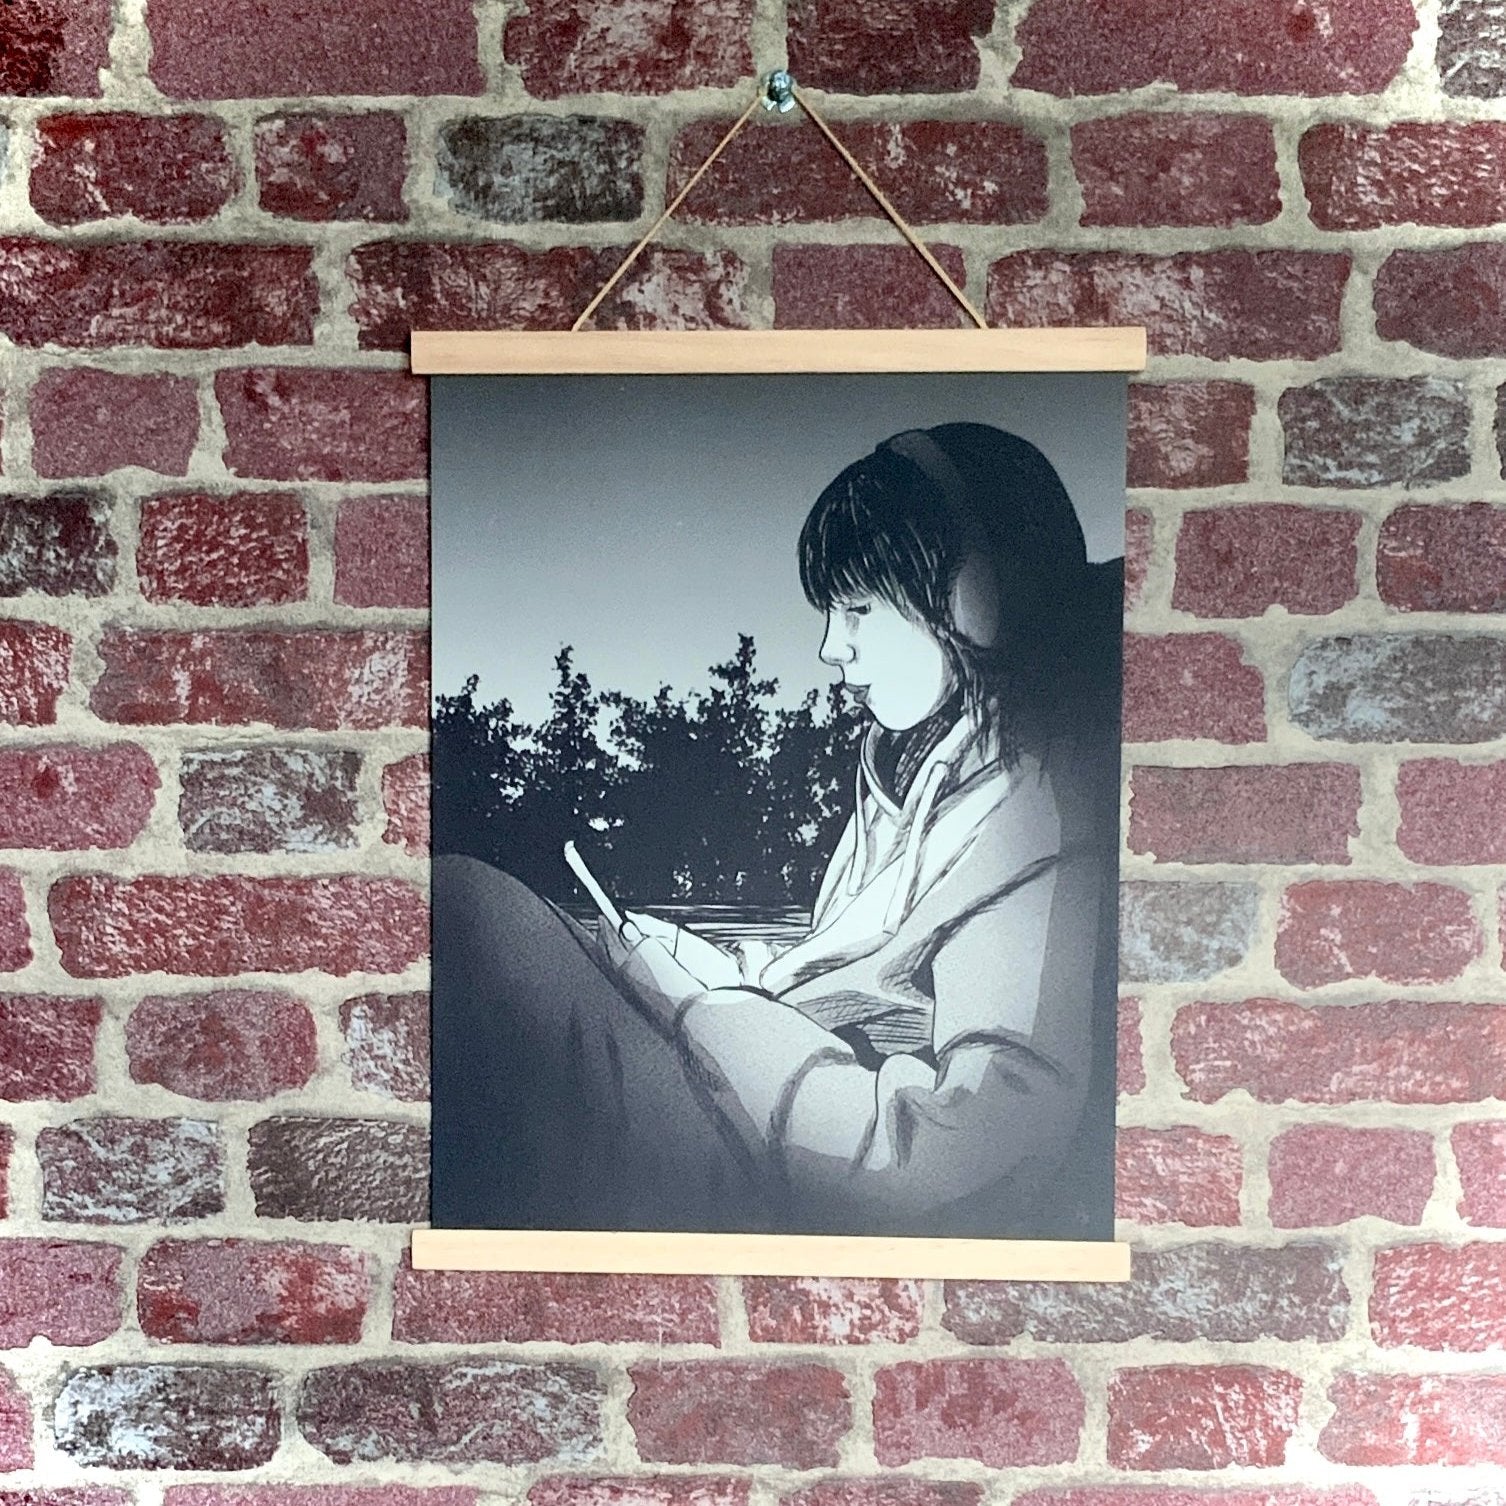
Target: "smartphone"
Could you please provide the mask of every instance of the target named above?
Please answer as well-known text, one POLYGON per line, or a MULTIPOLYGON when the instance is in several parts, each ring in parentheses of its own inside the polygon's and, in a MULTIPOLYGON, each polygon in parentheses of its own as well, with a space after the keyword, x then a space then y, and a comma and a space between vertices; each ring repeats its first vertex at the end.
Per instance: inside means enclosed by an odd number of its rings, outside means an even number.
POLYGON ((607 921, 620 933, 624 923, 624 917, 599 883, 579 853, 573 841, 567 841, 564 845, 564 857, 568 865, 607 921))

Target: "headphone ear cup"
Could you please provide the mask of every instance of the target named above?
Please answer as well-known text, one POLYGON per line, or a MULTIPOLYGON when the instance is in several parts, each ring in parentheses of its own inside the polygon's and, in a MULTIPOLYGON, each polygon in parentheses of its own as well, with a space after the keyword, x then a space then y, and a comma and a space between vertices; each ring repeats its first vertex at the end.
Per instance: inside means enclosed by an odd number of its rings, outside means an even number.
POLYGON ((998 635, 999 621, 999 593, 996 573, 987 559, 981 554, 974 553, 964 562, 952 586, 950 604, 952 623, 959 635, 981 648, 992 647, 998 635))

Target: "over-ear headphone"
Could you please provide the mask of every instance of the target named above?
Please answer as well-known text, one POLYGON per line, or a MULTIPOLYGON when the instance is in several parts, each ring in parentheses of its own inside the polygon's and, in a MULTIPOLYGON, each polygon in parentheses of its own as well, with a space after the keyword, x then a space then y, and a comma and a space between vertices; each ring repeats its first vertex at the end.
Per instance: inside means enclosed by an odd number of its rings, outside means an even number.
MULTIPOLYGON (((998 579, 993 563, 981 549, 974 548, 965 557, 950 588, 949 614, 953 628, 960 636, 981 649, 991 647, 998 636, 1000 608, 998 579)), ((950 458, 926 431, 917 429, 896 434, 883 446, 911 462, 931 481, 959 526, 961 537, 974 542, 980 530, 968 504, 966 484, 950 458)))

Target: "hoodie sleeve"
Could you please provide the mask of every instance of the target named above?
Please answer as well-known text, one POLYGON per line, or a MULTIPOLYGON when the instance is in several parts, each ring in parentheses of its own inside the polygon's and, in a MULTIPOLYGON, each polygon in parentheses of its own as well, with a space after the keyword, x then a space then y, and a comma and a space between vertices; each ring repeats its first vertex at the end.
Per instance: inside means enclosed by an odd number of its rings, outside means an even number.
POLYGON ((679 1028, 695 1072, 717 1109, 772 1177, 800 1200, 813 1199, 828 1210, 883 1207, 898 1217, 914 1217, 971 1195, 1028 1163, 1055 1160, 1072 1133, 1084 1102, 1091 1045, 1092 967, 1074 959, 1093 952, 1093 935, 1076 935, 1073 965, 1065 971, 1050 965, 1067 920, 1061 901, 1074 901, 1074 873, 1064 883, 1059 861, 1040 862, 957 925, 930 960, 935 1000, 935 1064, 910 1053, 888 1056, 877 1071, 865 1066, 841 1039, 776 999, 736 988, 697 995, 683 1010, 679 1028))

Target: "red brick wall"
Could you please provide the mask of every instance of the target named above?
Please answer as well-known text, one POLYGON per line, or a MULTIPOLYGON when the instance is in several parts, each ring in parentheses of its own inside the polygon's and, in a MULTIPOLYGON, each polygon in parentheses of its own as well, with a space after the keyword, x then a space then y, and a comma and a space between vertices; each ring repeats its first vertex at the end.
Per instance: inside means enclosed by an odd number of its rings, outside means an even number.
MULTIPOLYGON (((5 1506, 472 1506, 478 1496, 550 1506, 980 1506, 1200 1506, 1417 1506, 1485 1500, 1482 1465, 1506 1463, 1506 493, 1506 6, 1491 0, 1039 0, 635 0, 8 0, 0 9, 0 340, 0 849, 0 1502, 5 1506), (1136 1274, 1128 1288, 418 1275, 402 1255, 425 1198, 425 388, 403 371, 409 326, 564 326, 748 96, 744 79, 785 59, 994 320, 1144 323, 1153 356, 1132 397, 1120 1211, 1136 1274)), ((940 325, 958 316, 808 126, 760 119, 602 311, 610 325, 940 325)))

